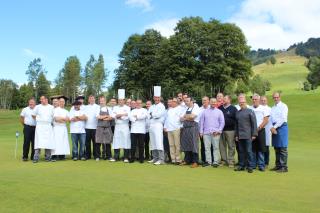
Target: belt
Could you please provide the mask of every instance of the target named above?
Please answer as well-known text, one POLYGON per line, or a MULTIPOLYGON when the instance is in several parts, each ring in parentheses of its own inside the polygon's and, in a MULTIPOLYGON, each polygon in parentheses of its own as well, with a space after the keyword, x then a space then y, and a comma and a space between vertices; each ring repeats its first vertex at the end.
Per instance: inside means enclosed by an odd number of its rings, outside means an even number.
POLYGON ((35 128, 35 126, 24 124, 24 126, 31 127, 31 128, 35 128))

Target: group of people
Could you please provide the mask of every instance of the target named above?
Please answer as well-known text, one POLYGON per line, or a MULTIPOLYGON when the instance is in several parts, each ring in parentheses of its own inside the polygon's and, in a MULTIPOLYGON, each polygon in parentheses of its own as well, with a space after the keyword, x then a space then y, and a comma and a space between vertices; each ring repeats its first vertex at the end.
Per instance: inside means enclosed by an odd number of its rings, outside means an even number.
POLYGON ((65 159, 70 153, 67 124, 70 121, 70 131, 72 143, 72 157, 73 161, 94 159, 98 162, 101 158, 112 162, 122 160, 126 163, 141 162, 147 161, 156 165, 168 163, 179 165, 189 165, 193 168, 197 168, 200 164, 204 167, 211 166, 215 168, 222 166, 227 166, 237 171, 247 170, 250 174, 256 169, 263 172, 269 166, 269 147, 273 145, 275 152, 275 167, 270 170, 281 172, 287 172, 288 144, 288 128, 287 124, 288 108, 281 100, 280 92, 273 93, 274 106, 268 107, 267 96, 252 95, 252 106, 247 105, 247 97, 243 94, 238 94, 238 104, 233 106, 231 96, 218 93, 215 98, 203 97, 201 108, 193 98, 186 94, 180 93, 175 97, 167 99, 166 107, 161 98, 161 87, 155 85, 153 101, 148 101, 144 104, 141 99, 135 100, 125 99, 125 89, 118 89, 118 99, 112 98, 108 103, 104 96, 98 97, 98 105, 94 96, 88 96, 88 104, 84 105, 85 97, 78 95, 69 112, 65 108, 66 96, 51 96, 52 106, 48 102, 48 97, 41 96, 39 106, 34 99, 29 99, 29 106, 23 109, 20 115, 21 122, 24 126, 23 160, 27 161, 31 145, 31 158, 35 164, 39 161, 41 148, 45 150, 45 161, 52 161, 65 159))

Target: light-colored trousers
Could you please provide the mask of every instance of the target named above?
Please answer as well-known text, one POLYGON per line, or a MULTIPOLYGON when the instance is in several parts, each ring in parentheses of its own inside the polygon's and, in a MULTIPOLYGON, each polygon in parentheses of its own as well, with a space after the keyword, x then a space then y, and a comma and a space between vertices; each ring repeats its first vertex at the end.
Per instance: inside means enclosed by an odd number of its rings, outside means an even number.
POLYGON ((180 129, 176 129, 178 130, 170 131, 168 133, 168 137, 170 149, 170 153, 171 159, 173 163, 182 161, 180 159, 180 129))
POLYGON ((221 160, 229 164, 229 165, 233 165, 235 162, 234 155, 235 157, 235 146, 236 148, 235 141, 235 131, 223 131, 223 132, 220 138, 220 148, 221 160))
POLYGON ((211 155, 211 144, 213 147, 213 154, 214 160, 213 164, 219 164, 221 159, 219 147, 220 135, 215 136, 212 134, 204 134, 203 137, 205 148, 206 162, 210 164, 211 164, 212 160, 211 155))

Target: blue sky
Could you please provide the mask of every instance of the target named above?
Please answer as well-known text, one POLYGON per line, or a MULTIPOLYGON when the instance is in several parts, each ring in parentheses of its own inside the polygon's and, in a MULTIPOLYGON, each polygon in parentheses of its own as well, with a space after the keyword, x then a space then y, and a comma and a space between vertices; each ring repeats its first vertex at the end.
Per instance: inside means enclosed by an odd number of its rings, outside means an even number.
MULTIPOLYGON (((187 16, 200 16, 207 20, 212 17, 225 22, 233 22, 239 25, 244 31, 250 45, 254 48, 262 47, 285 48, 293 42, 303 41, 312 36, 320 36, 320 31, 317 23, 311 23, 310 30, 306 29, 304 25, 290 22, 291 16, 285 12, 278 12, 277 8, 268 3, 275 0, 164 0, 59 0, 52 1, 38 0, 9 0, 0 2, 0 78, 12 79, 19 84, 26 82, 27 78, 25 72, 30 61, 36 57, 42 58, 44 66, 48 72, 47 76, 49 80, 53 81, 57 75, 58 71, 62 68, 67 57, 73 55, 77 55, 83 67, 92 53, 97 57, 100 53, 104 55, 106 67, 110 72, 108 84, 112 82, 113 76, 112 72, 117 66, 117 56, 121 49, 123 44, 132 33, 141 33, 148 28, 155 28, 166 36, 170 36, 177 21, 181 18, 187 16), (252 10, 257 11, 252 14, 252 10)), ((307 11, 303 10, 301 16, 312 11, 314 16, 308 15, 308 19, 317 18, 320 13, 318 1, 306 0, 313 3, 307 11)), ((281 7, 289 7, 291 3, 283 4, 277 4, 281 7)), ((299 5, 292 9, 300 10, 299 5)))

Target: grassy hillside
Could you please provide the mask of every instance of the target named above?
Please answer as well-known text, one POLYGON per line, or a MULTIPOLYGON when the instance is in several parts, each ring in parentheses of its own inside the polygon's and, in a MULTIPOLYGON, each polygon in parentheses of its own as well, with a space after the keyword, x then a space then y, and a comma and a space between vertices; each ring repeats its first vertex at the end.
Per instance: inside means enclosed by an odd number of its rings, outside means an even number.
MULTIPOLYGON (((238 173, 227 167, 214 169, 206 167, 194 169, 171 165, 155 166, 147 164, 133 164, 88 161, 84 162, 67 160, 63 162, 47 163, 42 161, 37 164, 14 159, 15 131, 22 129, 18 121, 18 112, 12 111, 0 111, 0 212, 64 212, 223 212, 320 212, 319 194, 320 188, 320 172, 319 168, 320 162, 318 155, 320 149, 319 136, 320 125, 317 104, 311 104, 306 112, 305 107, 307 103, 320 103, 320 96, 312 94, 302 95, 291 95, 282 97, 289 107, 289 129, 290 133, 289 152, 289 173, 283 174, 267 171, 265 173, 257 172, 250 174, 243 172, 238 173)), ((19 141, 19 159, 22 149, 22 137, 19 141)), ((271 162, 273 167, 274 157, 273 150, 271 150, 271 162)))
POLYGON ((315 91, 306 92, 301 90, 304 81, 306 81, 306 77, 308 73, 308 69, 304 65, 307 59, 304 57, 299 56, 294 53, 294 50, 290 50, 292 51, 285 52, 275 55, 277 62, 275 65, 264 63, 253 67, 254 73, 260 75, 264 78, 269 80, 272 84, 272 91, 277 90, 283 91, 285 95, 286 94, 303 94, 319 92, 319 89, 315 91))

